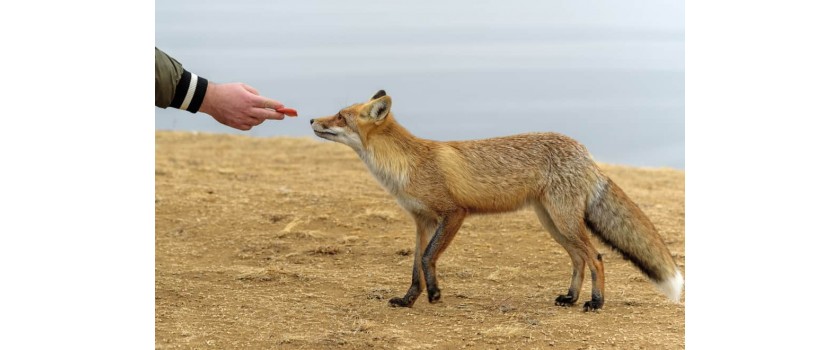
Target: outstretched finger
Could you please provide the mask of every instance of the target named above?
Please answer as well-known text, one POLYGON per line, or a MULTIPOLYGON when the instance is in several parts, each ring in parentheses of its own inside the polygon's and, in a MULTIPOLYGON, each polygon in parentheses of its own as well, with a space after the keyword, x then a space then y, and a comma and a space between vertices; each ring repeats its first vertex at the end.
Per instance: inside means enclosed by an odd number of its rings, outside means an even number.
POLYGON ((284 114, 283 114, 271 109, 255 108, 251 108, 251 116, 261 119, 268 119, 281 120, 285 118, 284 114))
POLYGON ((263 97, 258 97, 257 101, 257 105, 255 107, 275 110, 279 109, 284 108, 284 106, 281 102, 271 99, 263 97))

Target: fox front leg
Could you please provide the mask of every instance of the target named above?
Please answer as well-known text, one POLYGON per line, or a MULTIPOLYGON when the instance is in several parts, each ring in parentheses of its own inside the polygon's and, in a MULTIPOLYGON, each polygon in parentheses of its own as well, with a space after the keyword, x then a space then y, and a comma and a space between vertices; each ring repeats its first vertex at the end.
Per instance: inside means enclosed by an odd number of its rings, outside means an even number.
POLYGON ((439 257, 451 242, 467 215, 467 211, 463 209, 456 209, 456 210, 444 216, 439 226, 427 247, 421 261, 424 275, 427 287, 428 298, 430 303, 434 303, 440 300, 441 294, 436 279, 436 263, 439 257))
POLYGON ((417 216, 415 216, 416 228, 416 242, 414 254, 414 260, 411 285, 404 297, 396 297, 389 300, 389 305, 393 307, 411 307, 422 292, 425 286, 421 260, 427 245, 436 225, 435 220, 417 216))

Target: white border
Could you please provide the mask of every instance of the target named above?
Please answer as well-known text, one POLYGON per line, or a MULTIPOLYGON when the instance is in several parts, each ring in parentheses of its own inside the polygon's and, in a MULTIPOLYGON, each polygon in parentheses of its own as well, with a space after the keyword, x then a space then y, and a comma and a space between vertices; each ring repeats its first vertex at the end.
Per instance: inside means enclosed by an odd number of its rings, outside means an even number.
POLYGON ((0 290, 0 321, 4 325, 1 349, 41 348, 154 349, 154 121, 151 79, 154 36, 154 2, 115 3, 106 1, 48 2, 16 2, 0 16, 0 32, 14 34, 4 35, 4 45, 9 53, 2 58, 4 92, 0 146, 0 198, 4 208, 0 217, 0 264, 3 280, 0 290), (41 77, 50 77, 47 85, 41 77))
POLYGON ((790 2, 699 1, 687 3, 686 22, 686 345, 695 349, 735 348, 829 348, 836 344, 834 324, 828 318, 837 312, 832 293, 838 281, 834 272, 836 248, 833 242, 839 231, 833 221, 838 215, 837 155, 840 90, 837 3, 812 1, 790 2))

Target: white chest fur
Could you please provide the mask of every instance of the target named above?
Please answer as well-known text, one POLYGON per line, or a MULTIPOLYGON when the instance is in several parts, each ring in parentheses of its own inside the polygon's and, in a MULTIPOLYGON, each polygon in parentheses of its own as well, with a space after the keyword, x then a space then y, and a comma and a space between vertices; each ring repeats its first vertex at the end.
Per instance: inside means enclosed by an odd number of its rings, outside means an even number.
POLYGON ((398 196, 402 193, 409 181, 408 173, 408 169, 401 165, 384 157, 377 157, 373 150, 359 152, 360 157, 364 162, 374 177, 378 180, 380 184, 394 196, 398 196))
POLYGON ((428 208, 419 200, 411 195, 407 194, 405 190, 410 181, 409 173, 406 165, 391 161, 385 157, 377 157, 373 150, 359 152, 360 157, 366 165, 371 173, 384 188, 392 195, 396 198, 398 203, 408 212, 419 213, 427 212, 428 208))

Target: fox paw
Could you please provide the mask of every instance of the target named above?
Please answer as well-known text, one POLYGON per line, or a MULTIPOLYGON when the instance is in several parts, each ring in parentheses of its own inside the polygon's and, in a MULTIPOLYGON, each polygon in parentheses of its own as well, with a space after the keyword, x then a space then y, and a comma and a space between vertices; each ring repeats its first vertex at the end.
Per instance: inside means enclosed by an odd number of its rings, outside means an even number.
POLYGON ((408 301, 404 298, 395 297, 389 300, 389 306, 394 307, 411 307, 413 303, 408 301))
POLYGON ((593 311, 598 310, 602 308, 604 303, 603 299, 595 299, 588 301, 585 303, 583 308, 584 312, 593 311))
POLYGON ((560 306, 567 307, 575 304, 577 298, 570 295, 559 295, 555 300, 555 304, 556 306, 560 306))
POLYGON ((440 289, 434 287, 428 289, 428 295, 429 303, 436 303, 440 301, 441 295, 440 289))

